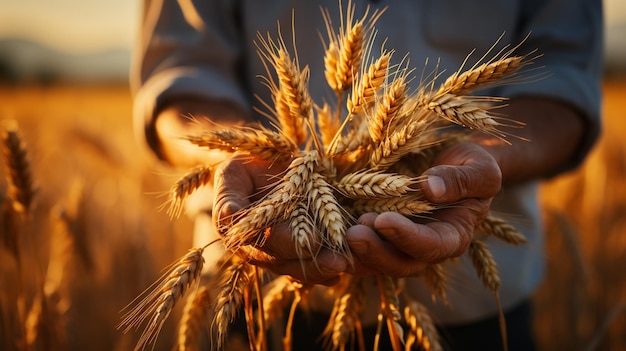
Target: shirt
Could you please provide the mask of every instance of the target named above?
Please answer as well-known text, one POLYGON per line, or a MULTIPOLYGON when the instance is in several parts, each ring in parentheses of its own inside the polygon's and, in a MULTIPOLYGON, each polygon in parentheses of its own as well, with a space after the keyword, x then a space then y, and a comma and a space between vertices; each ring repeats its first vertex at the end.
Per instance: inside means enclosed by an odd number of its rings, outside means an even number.
MULTIPOLYGON (((431 72, 435 66, 442 80, 459 68, 466 59, 465 68, 470 67, 488 52, 495 53, 519 44, 514 54, 537 53, 534 65, 542 78, 485 90, 482 94, 512 98, 525 95, 541 96, 562 101, 578 109, 585 118, 587 130, 576 157, 563 171, 571 169, 580 163, 597 138, 600 130, 600 80, 602 64, 602 9, 600 0, 485 0, 478 2, 461 0, 377 1, 353 0, 357 20, 369 4, 370 10, 387 8, 375 25, 377 32, 372 54, 379 53, 382 46, 395 51, 393 58, 397 64, 407 55, 416 72, 431 72)), ((139 135, 158 153, 158 143, 154 128, 154 117, 163 106, 179 97, 195 97, 209 100, 227 100, 254 114, 253 106, 262 107, 259 101, 272 102, 270 92, 259 77, 268 74, 257 54, 257 35, 274 38, 280 33, 295 57, 296 51, 302 67, 310 66, 310 92, 315 102, 332 101, 334 94, 325 81, 323 63, 324 52, 323 39, 327 41, 324 21, 320 8, 328 9, 335 29, 341 24, 338 1, 178 0, 155 0, 145 2, 142 32, 136 49, 131 76, 131 87, 133 92, 135 125, 139 135)), ((541 220, 537 199, 538 181, 504 187, 492 204, 492 211, 503 217, 528 238, 528 244, 517 247, 487 237, 486 242, 499 267, 502 283, 500 291, 502 306, 506 309, 529 297, 541 280, 544 268, 541 220)), ((436 323, 449 324, 467 323, 495 314, 497 310, 492 292, 483 287, 466 253, 457 264, 446 263, 451 283, 447 293, 449 304, 432 301, 429 291, 418 278, 408 278, 405 290, 427 306, 436 323)))

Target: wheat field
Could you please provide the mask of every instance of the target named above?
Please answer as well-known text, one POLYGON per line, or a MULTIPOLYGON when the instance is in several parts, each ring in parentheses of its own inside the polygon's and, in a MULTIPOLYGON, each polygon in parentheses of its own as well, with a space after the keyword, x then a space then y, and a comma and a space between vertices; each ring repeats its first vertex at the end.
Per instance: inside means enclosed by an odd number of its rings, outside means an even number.
MULTIPOLYGON (((166 199, 164 195, 182 172, 157 163, 136 140, 132 130, 130 93, 126 84, 114 85, 83 85, 17 86, 0 88, 0 126, 17 123, 30 163, 33 184, 36 190, 31 210, 20 231, 19 242, 21 263, 20 267, 4 244, 0 250, 0 309, 0 348, 9 350, 23 347, 11 342, 17 332, 31 336, 36 349, 101 350, 128 350, 134 347, 141 333, 123 333, 116 329, 123 307, 162 274, 161 269, 186 252, 191 244, 191 222, 185 215, 174 221, 161 208, 166 199), (34 310, 41 285, 55 292, 54 306, 46 306, 55 313, 39 314, 39 324, 34 310), (22 316, 28 326, 22 329, 10 322, 15 315, 22 316), (23 296, 16 307, 9 303, 17 295, 23 296)), ((536 331, 541 350, 621 350, 626 348, 626 276, 622 270, 626 265, 626 183, 626 145, 622 135, 625 126, 622 117, 626 104, 626 80, 607 78, 604 85, 604 134, 583 166, 574 172, 546 182, 542 192, 548 236, 548 277, 536 297, 536 331)), ((155 349, 172 350, 177 318, 169 318, 161 332, 155 349)), ((1 168, 0 195, 6 196, 5 169, 1 168)), ((6 217, 0 220, 2 230, 8 229, 6 217)), ((178 306, 173 314, 180 314, 183 306, 178 306)))

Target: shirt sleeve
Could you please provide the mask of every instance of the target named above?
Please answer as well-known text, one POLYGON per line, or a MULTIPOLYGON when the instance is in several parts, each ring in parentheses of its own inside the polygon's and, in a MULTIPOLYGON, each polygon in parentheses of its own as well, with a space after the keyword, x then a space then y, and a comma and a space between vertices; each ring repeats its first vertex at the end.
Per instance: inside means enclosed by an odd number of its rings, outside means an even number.
POLYGON ((585 135, 579 146, 576 156, 561 171, 570 170, 579 165, 597 140, 601 129, 601 84, 603 57, 603 29, 601 0, 559 0, 545 1, 532 0, 522 2, 526 7, 520 24, 518 33, 520 40, 528 36, 519 49, 519 53, 528 53, 534 50, 538 56, 531 67, 540 67, 528 73, 530 82, 519 84, 511 84, 498 89, 498 95, 513 98, 517 96, 541 96, 563 101, 578 110, 585 119, 586 126, 585 135), (532 78, 536 72, 537 79, 532 78))
POLYGON ((246 95, 238 82, 242 82, 240 67, 242 49, 239 38, 239 31, 235 1, 209 1, 181 0, 177 1, 157 0, 148 0, 144 2, 142 25, 134 55, 130 78, 134 104, 133 109, 135 129, 139 140, 145 140, 152 150, 160 157, 158 141, 154 125, 155 116, 167 103, 181 97, 202 99, 207 101, 214 100, 226 100, 240 107, 244 111, 249 111, 246 95))

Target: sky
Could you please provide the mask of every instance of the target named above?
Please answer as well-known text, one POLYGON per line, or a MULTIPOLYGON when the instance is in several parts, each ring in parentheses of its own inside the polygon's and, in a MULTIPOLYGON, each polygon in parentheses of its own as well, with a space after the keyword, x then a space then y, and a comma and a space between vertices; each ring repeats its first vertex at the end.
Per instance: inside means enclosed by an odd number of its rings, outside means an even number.
MULTIPOLYGON (((0 40, 4 38, 19 38, 36 42, 59 51, 75 54, 86 54, 118 49, 130 50, 137 32, 142 0, 0 0, 0 40)), ((626 62, 626 0, 604 0, 605 20, 607 31, 607 52, 611 53, 621 61, 626 62)))
MULTIPOLYGON (((18 37, 32 39, 50 46, 65 50, 77 52, 104 50, 112 48, 130 48, 136 32, 141 1, 123 0, 109 0, 105 1, 85 0, 1 0, 0 5, 0 37, 18 37)), ((626 23, 626 0, 604 0, 605 16, 607 27, 615 26, 620 23, 626 23)))
POLYGON ((139 15, 141 1, 123 0, 11 0, 1 0, 0 5, 0 38, 14 37, 33 40, 57 49, 79 53, 124 48, 129 49, 135 36, 139 15))

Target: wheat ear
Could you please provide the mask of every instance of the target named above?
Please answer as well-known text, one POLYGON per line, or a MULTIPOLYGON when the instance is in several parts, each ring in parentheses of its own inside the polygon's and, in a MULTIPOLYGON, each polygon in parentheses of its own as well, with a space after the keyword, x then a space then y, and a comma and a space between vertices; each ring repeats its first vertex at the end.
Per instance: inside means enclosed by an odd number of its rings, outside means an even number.
POLYGON ((464 72, 457 71, 447 78, 445 82, 441 84, 436 93, 437 95, 449 93, 459 95, 466 94, 481 87, 495 83, 502 84, 503 79, 511 75, 530 63, 524 56, 512 56, 499 59, 489 62, 483 63, 464 72))
POLYGON ((363 214, 369 212, 383 213, 384 212, 396 212, 411 217, 423 217, 437 208, 437 206, 428 202, 419 196, 413 195, 407 195, 402 197, 375 199, 359 199, 354 202, 351 207, 352 211, 357 215, 363 214))
POLYGON ((447 303, 447 297, 446 293, 447 287, 447 278, 445 274, 445 269, 443 263, 439 263, 435 264, 431 264, 425 269, 423 277, 426 284, 429 288, 433 295, 433 299, 438 298, 445 303, 447 303))
POLYGON ((222 349, 228 329, 228 325, 234 320, 238 312, 244 301, 244 291, 250 282, 252 275, 253 266, 234 255, 229 265, 221 275, 220 289, 216 298, 214 319, 213 324, 216 332, 217 344, 217 349, 222 349))
POLYGON ((510 244, 514 245, 518 245, 527 243, 527 240, 525 236, 512 226, 503 220, 499 218, 489 215, 482 221, 476 229, 477 232, 485 234, 494 236, 510 244))
POLYGON ((341 178, 340 181, 334 184, 335 188, 345 196, 351 198, 380 198, 399 197, 416 190, 412 187, 418 182, 417 178, 405 176, 400 174, 386 173, 379 171, 364 170, 352 173, 341 178))
POLYGON ((269 161, 282 161, 290 159, 298 152, 298 147, 294 142, 298 139, 288 138, 281 134, 260 126, 256 128, 236 126, 231 127, 218 130, 207 131, 198 136, 192 136, 186 137, 190 142, 200 147, 206 147, 210 149, 217 149, 232 152, 238 152, 254 156, 269 161))
POLYGON ((406 345, 406 349, 409 351, 416 342, 424 351, 442 351, 443 349, 440 343, 438 332, 425 306, 416 301, 412 300, 405 306, 404 311, 405 320, 409 327, 410 331, 407 336, 406 345))
POLYGON ((393 53, 394 52, 383 52, 383 54, 376 60, 372 63, 362 75, 353 89, 347 102, 348 113, 353 115, 358 114, 367 109, 375 102, 376 94, 381 88, 386 80, 389 67, 389 62, 393 53))
POLYGON ((122 321, 117 328, 124 328, 124 332, 137 328, 148 318, 148 323, 141 335, 137 344, 134 350, 142 350, 148 345, 155 342, 162 327, 175 305, 182 297, 185 293, 188 287, 195 283, 200 275, 204 262, 202 255, 204 248, 194 248, 189 250, 187 254, 180 259, 170 268, 166 274, 153 284, 154 288, 150 291, 146 292, 143 299, 137 301, 141 296, 134 300, 129 306, 136 303, 136 305, 125 314, 122 321))
POLYGON ((283 314, 283 310, 293 298, 295 288, 291 280, 288 276, 279 276, 263 287, 263 305, 264 319, 266 322, 266 326, 270 325, 283 314))
POLYGON ((318 173, 313 173, 311 177, 311 185, 307 195, 310 209, 314 214, 314 219, 324 228, 326 242, 331 250, 333 250, 345 256, 351 263, 352 259, 345 236, 345 232, 347 228, 343 209, 339 204, 330 187, 324 176, 318 173))
POLYGON ((324 331, 324 335, 328 337, 332 345, 332 350, 343 350, 348 342, 356 332, 358 342, 360 349, 364 349, 364 343, 361 328, 359 314, 365 307, 365 294, 363 287, 362 281, 359 277, 347 276, 343 276, 346 286, 335 300, 334 306, 328 323, 324 331))
POLYGON ((177 180, 169 191, 168 210, 168 215, 173 218, 179 217, 182 211, 185 199, 199 188, 208 184, 213 180, 211 167, 204 165, 199 165, 190 170, 189 172, 177 180))
POLYGON ((177 339, 178 351, 199 351, 199 340, 201 333, 210 313, 210 305, 212 301, 209 290, 206 286, 202 286, 188 296, 183 312, 182 317, 178 329, 177 339))
MULTIPOLYGON (((401 343, 404 338, 402 326, 398 323, 401 319, 401 315, 399 311, 399 303, 398 292, 393 278, 385 275, 377 275, 377 282, 379 289, 379 293, 381 300, 381 310, 379 316, 379 326, 382 321, 380 317, 386 321, 393 350, 396 351, 401 351, 401 343)), ((377 332, 375 345, 378 345, 379 341, 380 332, 377 332)))
POLYGON ((29 213, 36 192, 33 185, 30 163, 28 159, 27 150, 19 132, 16 127, 10 127, 2 134, 2 150, 5 169, 7 172, 7 182, 9 186, 9 194, 17 211, 25 213, 29 213))
POLYGON ((484 242, 475 239, 471 241, 469 248, 469 254, 476 270, 483 283, 483 285, 494 293, 499 314, 499 320, 500 328, 504 350, 508 351, 508 345, 506 327, 504 316, 500 303, 499 290, 501 284, 501 280, 495 260, 484 242))

